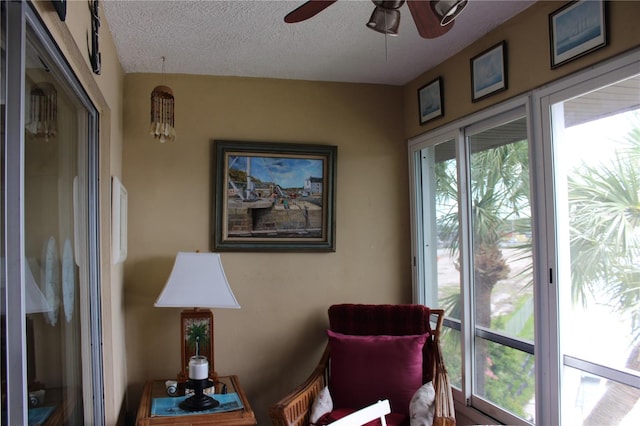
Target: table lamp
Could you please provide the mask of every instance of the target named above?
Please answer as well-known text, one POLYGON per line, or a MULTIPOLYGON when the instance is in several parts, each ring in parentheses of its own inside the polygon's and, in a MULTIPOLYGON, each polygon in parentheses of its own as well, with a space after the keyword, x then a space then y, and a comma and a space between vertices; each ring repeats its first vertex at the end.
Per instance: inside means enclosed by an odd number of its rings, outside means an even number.
MULTIPOLYGON (((38 382, 36 378, 35 343, 34 322, 33 324, 32 314, 41 313, 47 313, 51 312, 53 308, 41 290, 35 279, 29 264, 30 259, 24 259, 24 291, 26 322, 26 335, 27 345, 26 349, 27 359, 27 383, 29 390, 34 390, 40 393, 44 392, 42 383, 38 382)), ((5 258, 0 259, 0 291, 5 292, 5 258)), ((32 399, 31 394, 29 397, 29 404, 33 407, 41 403, 41 399, 32 399)), ((5 316, 5 304, 0 305, 0 314, 5 316)))
POLYGON ((187 387, 194 389, 194 395, 181 403, 180 407, 188 411, 200 411, 218 406, 219 402, 204 394, 204 389, 215 385, 210 379, 215 379, 213 343, 213 314, 210 308, 240 308, 228 282, 218 253, 178 252, 172 271, 163 290, 153 306, 160 307, 194 308, 181 311, 181 330, 182 368, 178 376, 179 381, 187 381, 187 387))

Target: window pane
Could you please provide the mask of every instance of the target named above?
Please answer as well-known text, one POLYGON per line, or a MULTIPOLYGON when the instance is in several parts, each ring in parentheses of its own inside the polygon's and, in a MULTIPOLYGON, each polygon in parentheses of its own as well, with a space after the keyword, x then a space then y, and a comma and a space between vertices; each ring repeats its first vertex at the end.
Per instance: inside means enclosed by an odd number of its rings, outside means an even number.
MULTIPOLYGON (((594 424, 595 413, 608 413, 607 424, 614 425, 632 417, 630 424, 640 424, 640 414, 636 408, 640 393, 640 389, 627 387, 622 398, 618 392, 621 385, 603 385, 608 373, 597 369, 601 366, 640 372, 640 202, 640 75, 552 106, 554 154, 554 179, 556 190, 556 214, 558 242, 558 280, 560 304, 561 353, 596 365, 576 374, 565 368, 563 383, 562 410, 564 419, 576 413, 574 423, 594 424), (595 380, 593 373, 605 376, 595 380)), ((640 386, 636 375, 635 382, 640 386)))
POLYGON ((476 348, 486 349, 487 359, 484 370, 476 370, 475 383, 475 394, 528 421, 534 422, 535 412, 535 375, 534 368, 535 364, 533 355, 476 337, 476 348), (478 388, 478 384, 483 384, 483 389, 478 388))
MULTIPOLYGON (((521 118, 468 136, 470 156, 470 190, 471 216, 473 309, 476 327, 497 331, 515 338, 533 342, 533 287, 532 282, 531 211, 529 177, 529 152, 526 119, 521 118)), ((515 414, 527 419, 533 418, 534 410, 526 408, 534 405, 534 386, 522 381, 525 373, 521 368, 533 368, 533 358, 512 349, 476 338, 474 392, 515 414), (496 379, 493 371, 500 371, 504 374, 496 379), (516 381, 523 384, 517 387, 516 381)))
POLYGON ((445 327, 441 335, 440 340, 446 367, 449 376, 450 384, 454 387, 461 389, 462 387, 462 369, 460 352, 461 354, 461 334, 459 331, 452 328, 445 327))
POLYGON ((515 337, 533 338, 532 319, 533 305, 530 198, 529 175, 529 161, 526 120, 522 118, 468 137, 471 154, 470 162, 472 217, 473 259, 473 275, 475 299, 475 317, 476 325, 506 332, 515 337))
POLYGON ((435 244, 437 248, 436 267, 437 271, 438 307, 445 308, 447 317, 460 319, 461 308, 460 287, 460 274, 458 258, 459 234, 457 160, 455 156, 455 141, 451 140, 434 147, 436 193, 435 198, 435 221, 437 240, 435 244))
POLYGON ((640 402, 638 398, 638 389, 608 380, 599 376, 566 366, 563 366, 563 385, 562 389, 563 397, 562 416, 563 424, 570 425, 637 425, 640 418, 640 402))
MULTIPOLYGON (((428 306, 444 309, 446 317, 460 320, 462 308, 461 302, 460 272, 458 258, 459 252, 458 165, 456 157, 456 147, 454 139, 421 150, 423 201, 424 248, 425 292, 428 306)), ((446 327, 440 339, 451 383, 460 389, 462 385, 461 358, 461 333, 446 327)))

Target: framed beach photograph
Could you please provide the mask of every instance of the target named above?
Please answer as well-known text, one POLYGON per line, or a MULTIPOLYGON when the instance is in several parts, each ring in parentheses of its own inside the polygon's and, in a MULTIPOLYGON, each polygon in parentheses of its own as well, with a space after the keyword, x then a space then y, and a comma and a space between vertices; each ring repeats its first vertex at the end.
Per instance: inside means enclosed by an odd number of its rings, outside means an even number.
POLYGON ((606 7, 606 2, 601 0, 597 1, 590 0, 572 2, 557 10, 549 15, 550 48, 551 56, 551 68, 555 68, 602 47, 607 44, 606 7))
POLYGON ((486 97, 507 89, 506 50, 506 42, 502 41, 494 46, 471 59, 471 75, 472 101, 475 102, 486 97))
POLYGON ((431 120, 444 115, 443 91, 442 84, 442 78, 439 77, 418 89, 419 114, 420 118, 420 126, 431 120))
POLYGON ((213 197, 214 203, 212 211, 212 246, 215 251, 335 251, 335 188, 337 147, 328 145, 257 142, 213 140, 213 197))

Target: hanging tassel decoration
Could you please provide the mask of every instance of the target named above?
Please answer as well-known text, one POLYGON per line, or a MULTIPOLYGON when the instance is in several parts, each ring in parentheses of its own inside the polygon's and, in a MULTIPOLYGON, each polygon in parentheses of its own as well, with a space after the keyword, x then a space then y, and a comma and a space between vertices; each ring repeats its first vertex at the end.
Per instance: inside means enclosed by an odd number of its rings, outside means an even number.
POLYGON ((149 133, 156 139, 163 143, 167 141, 174 141, 176 134, 174 127, 174 98, 172 90, 166 86, 156 86, 151 93, 151 123, 149 133))

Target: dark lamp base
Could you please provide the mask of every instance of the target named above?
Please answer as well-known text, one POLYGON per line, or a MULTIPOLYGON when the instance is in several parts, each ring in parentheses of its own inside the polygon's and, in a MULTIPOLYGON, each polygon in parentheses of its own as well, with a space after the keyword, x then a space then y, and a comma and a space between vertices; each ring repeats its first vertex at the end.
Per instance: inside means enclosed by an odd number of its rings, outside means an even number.
POLYGON ((213 382, 207 379, 199 380, 189 379, 187 386, 194 390, 194 394, 179 404, 180 408, 186 411, 202 411, 217 407, 221 404, 216 400, 209 396, 204 394, 204 389, 213 386, 213 382))

